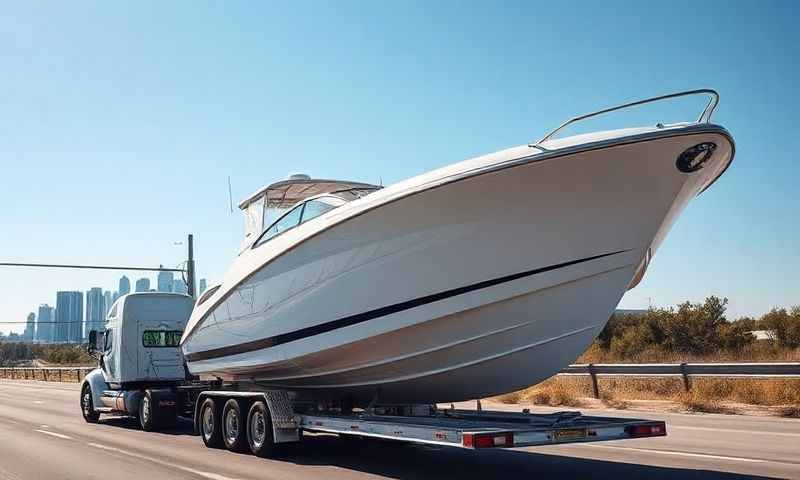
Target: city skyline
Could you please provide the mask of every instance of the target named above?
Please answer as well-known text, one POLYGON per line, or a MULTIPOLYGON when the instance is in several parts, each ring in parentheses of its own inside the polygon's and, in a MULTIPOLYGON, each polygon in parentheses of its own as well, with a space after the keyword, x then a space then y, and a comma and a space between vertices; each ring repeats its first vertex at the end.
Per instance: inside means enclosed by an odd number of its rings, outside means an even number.
MULTIPOLYGON (((126 275, 122 275, 117 282, 117 290, 105 290, 101 287, 92 287, 85 291, 55 291, 56 306, 60 300, 64 309, 62 314, 57 317, 58 308, 51 307, 48 303, 43 303, 38 306, 38 312, 29 312, 25 320, 18 323, 5 323, 10 327, 6 329, 1 328, 4 324, 0 321, 0 336, 16 335, 15 339, 40 342, 70 342, 75 343, 83 341, 92 329, 101 330, 107 314, 113 304, 120 296, 119 290, 130 292, 130 278, 126 275)), ((161 286, 163 290, 151 289, 150 277, 146 275, 137 278, 134 283, 134 293, 162 291, 163 292, 188 294, 188 287, 182 278, 164 277, 161 286), (166 278, 172 279, 168 284, 166 278)), ((201 295, 206 288, 207 281, 204 277, 198 280, 196 295, 201 295)))

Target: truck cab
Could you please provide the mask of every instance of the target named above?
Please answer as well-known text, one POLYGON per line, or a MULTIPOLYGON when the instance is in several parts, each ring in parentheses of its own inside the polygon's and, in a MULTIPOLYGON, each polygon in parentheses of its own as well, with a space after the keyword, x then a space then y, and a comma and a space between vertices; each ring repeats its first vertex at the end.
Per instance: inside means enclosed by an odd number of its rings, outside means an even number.
MULTIPOLYGON (((99 367, 87 375, 82 386, 81 401, 85 417, 105 413, 118 413, 139 416, 142 400, 146 395, 163 397, 168 395, 169 387, 183 382, 186 378, 183 359, 179 344, 194 304, 193 298, 187 295, 157 292, 145 292, 125 295, 117 300, 108 312, 104 332, 90 332, 90 348, 99 359, 99 367)), ((161 398, 160 403, 174 401, 161 398)))

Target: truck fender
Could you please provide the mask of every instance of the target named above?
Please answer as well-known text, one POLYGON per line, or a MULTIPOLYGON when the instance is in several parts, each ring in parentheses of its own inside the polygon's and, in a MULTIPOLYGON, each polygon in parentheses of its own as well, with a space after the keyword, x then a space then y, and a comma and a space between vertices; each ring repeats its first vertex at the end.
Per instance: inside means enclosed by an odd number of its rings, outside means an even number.
POLYGON ((103 392, 109 388, 105 380, 102 369, 96 368, 86 375, 82 383, 81 390, 83 389, 84 385, 88 384, 91 388, 93 404, 97 407, 102 407, 103 405, 101 398, 103 392))

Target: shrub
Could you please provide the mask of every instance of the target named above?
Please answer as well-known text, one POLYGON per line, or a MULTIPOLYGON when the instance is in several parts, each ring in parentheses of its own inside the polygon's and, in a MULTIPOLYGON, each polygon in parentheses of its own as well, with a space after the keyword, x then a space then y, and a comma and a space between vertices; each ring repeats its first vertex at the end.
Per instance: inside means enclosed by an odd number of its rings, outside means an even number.
POLYGON ((763 316, 758 323, 761 329, 770 331, 774 341, 781 347, 793 349, 800 348, 800 305, 792 307, 788 312, 785 308, 778 309, 774 308, 763 316))

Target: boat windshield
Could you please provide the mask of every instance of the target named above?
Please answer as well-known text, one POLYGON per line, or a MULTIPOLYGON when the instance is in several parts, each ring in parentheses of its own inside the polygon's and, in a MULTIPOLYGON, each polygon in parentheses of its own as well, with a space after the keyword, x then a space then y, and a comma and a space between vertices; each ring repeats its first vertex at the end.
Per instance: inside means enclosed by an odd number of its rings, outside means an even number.
POLYGON ((239 206, 245 215, 245 237, 241 246, 242 250, 253 244, 254 238, 261 237, 267 225, 271 228, 275 226, 276 233, 286 225, 274 225, 277 220, 288 214, 290 210, 302 204, 305 200, 322 196, 326 198, 336 198, 343 203, 358 199, 381 188, 380 186, 358 182, 322 179, 313 179, 304 175, 294 175, 288 179, 276 182, 259 190, 241 202, 239 206))
POLYGON ((254 248, 259 246, 280 234, 346 203, 344 199, 332 195, 315 198, 308 200, 290 209, 277 218, 262 234, 252 247, 254 248))

